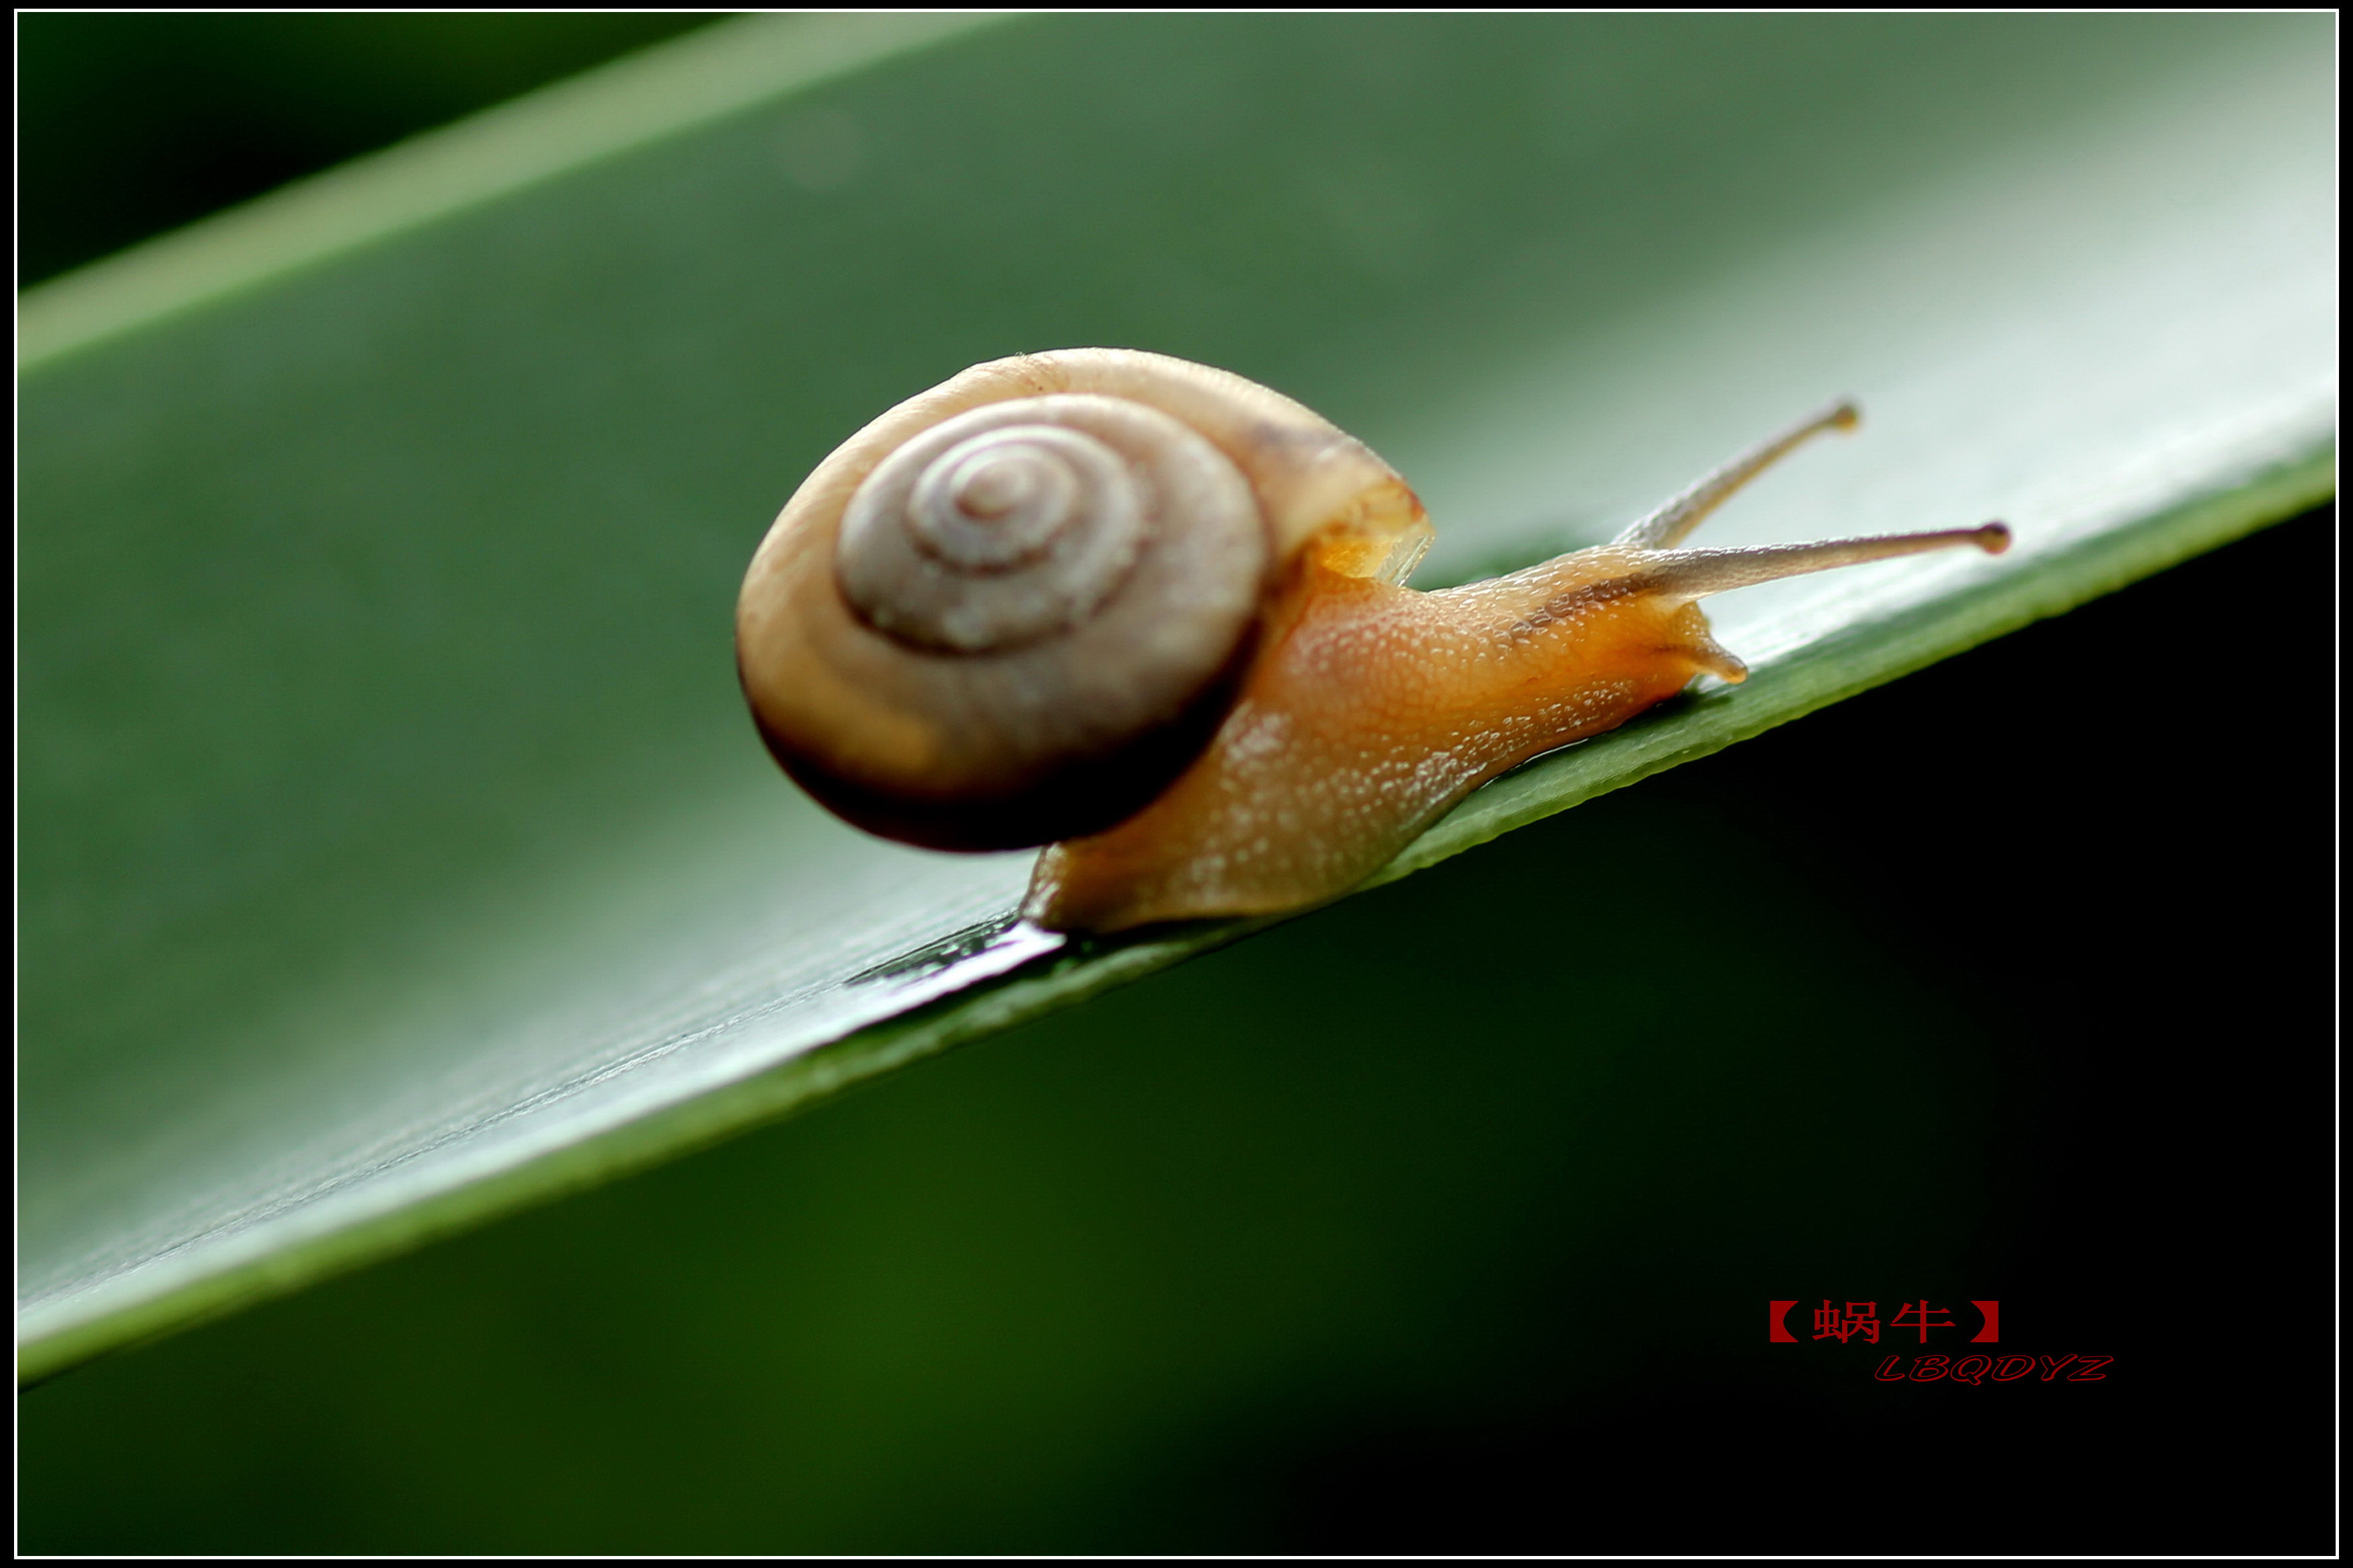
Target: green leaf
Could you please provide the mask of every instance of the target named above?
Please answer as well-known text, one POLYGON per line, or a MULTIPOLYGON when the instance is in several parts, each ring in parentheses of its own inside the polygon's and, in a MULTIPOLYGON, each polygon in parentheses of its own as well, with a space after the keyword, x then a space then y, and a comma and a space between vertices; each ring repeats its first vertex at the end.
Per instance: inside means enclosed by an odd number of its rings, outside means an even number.
MULTIPOLYGON (((1441 531, 1425 581, 1463 577, 1599 537, 1737 447, 1835 393, 1864 402, 1865 431, 1799 456, 1708 525, 1710 542, 1747 543, 2006 518, 2020 543, 2002 559, 1926 557, 1757 589, 1715 602, 1718 634, 1756 672, 1497 781, 1401 857, 1386 879, 2102 593, 2333 492, 2335 390, 2333 28, 2321 17, 1609 17, 757 19, 713 27, 38 289, 21 312, 21 1375, 30 1376, 697 1144, 1248 932, 1239 921, 1070 947, 1005 924, 1027 857, 938 857, 863 839, 806 803, 765 762, 742 714, 727 647, 734 584, 769 516, 817 458, 874 412, 978 359, 1075 342, 1145 346, 1230 367, 1297 395, 1373 443, 1417 483, 1441 531)), ((2118 649, 2118 671, 2052 671, 2054 692, 2087 701, 2173 650, 2118 649)))

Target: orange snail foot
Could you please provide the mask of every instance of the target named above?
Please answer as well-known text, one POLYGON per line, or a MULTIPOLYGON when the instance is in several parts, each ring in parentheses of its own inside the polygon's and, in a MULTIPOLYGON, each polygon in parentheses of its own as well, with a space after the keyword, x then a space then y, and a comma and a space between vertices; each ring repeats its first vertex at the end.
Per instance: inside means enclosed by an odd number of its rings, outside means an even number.
POLYGON ((1428 594, 1337 574, 1311 561, 1269 617, 1270 638, 1208 752, 1145 809, 1106 832, 1049 847, 1039 858, 1023 913, 1050 930, 1103 934, 1166 921, 1284 912, 1335 898, 1372 876, 1442 813, 1483 782, 1544 752, 1616 727, 1707 672, 1738 681, 1746 668, 1712 641, 1697 606, 1626 589, 1626 552, 1603 546, 1487 583, 1428 594))

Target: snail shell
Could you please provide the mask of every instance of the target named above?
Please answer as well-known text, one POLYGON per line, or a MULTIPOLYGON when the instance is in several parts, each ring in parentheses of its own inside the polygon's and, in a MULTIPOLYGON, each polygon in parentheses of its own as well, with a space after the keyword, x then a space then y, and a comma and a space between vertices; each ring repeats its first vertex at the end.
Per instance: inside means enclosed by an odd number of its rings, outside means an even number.
POLYGON ((738 605, 738 671, 762 736, 786 771, 838 815, 875 833, 938 848, 994 849, 1044 844, 1092 833, 1130 816, 1195 761, 1216 731, 1250 651, 1269 593, 1309 550, 1325 569, 1400 584, 1428 546, 1430 528, 1412 490, 1368 448, 1299 404, 1235 374, 1153 353, 1090 348, 1019 356, 977 366, 881 416, 825 460, 786 504, 755 554, 738 605))

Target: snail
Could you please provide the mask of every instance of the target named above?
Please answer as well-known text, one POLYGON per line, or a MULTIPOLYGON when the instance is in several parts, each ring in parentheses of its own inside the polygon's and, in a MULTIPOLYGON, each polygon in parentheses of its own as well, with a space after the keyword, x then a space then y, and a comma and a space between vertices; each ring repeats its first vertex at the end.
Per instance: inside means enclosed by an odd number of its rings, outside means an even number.
POLYGON ((1706 673, 1736 683, 1746 668, 1714 641, 1697 600, 1731 587, 1959 544, 2000 553, 2010 537, 2001 525, 1755 549, 1678 549, 1701 520, 1747 480, 1814 433, 1857 424, 1852 405, 1837 404, 1736 458, 1606 542, 1493 580, 1428 593, 1404 585, 1432 536, 1421 502, 1372 450, 1292 399, 1230 373, 1140 351, 1080 348, 981 363, 881 415, 820 463, 786 505, 751 561, 736 611, 738 674, 760 733, 783 770, 840 818, 881 836, 934 848, 977 850, 1043 846, 1022 912, 1052 931, 1104 933, 1169 920, 1279 912, 1326 900, 1362 882, 1472 788, 1539 753, 1614 728, 1706 673))

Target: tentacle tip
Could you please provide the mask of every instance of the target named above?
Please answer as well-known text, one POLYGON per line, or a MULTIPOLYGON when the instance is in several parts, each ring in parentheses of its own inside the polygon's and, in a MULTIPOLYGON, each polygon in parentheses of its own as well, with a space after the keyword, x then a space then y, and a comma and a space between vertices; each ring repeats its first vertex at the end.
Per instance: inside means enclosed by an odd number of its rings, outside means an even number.
POLYGON ((2014 538, 2011 530, 2003 522, 1992 521, 1984 525, 1976 531, 1975 542, 1986 553, 1997 555, 2005 552, 2010 546, 2014 538))
POLYGON ((1862 416, 1859 405, 1853 399, 1841 399, 1834 405, 1828 416, 1829 424, 1841 430, 1849 431, 1855 429, 1860 424, 1862 416))

